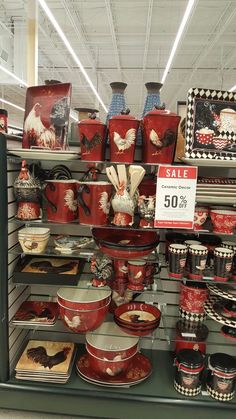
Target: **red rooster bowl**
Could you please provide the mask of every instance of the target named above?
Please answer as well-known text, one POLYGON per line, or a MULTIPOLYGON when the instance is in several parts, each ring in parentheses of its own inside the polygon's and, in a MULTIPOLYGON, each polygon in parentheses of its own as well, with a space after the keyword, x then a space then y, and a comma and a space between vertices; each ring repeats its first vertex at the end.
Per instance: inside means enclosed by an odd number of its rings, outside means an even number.
POLYGON ((87 333, 86 336, 86 346, 91 355, 93 355, 98 358, 113 361, 118 359, 121 360, 132 357, 136 354, 138 347, 138 338, 135 338, 123 332, 115 323, 111 322, 104 322, 95 332, 87 333))
POLYGON ((110 256, 115 258, 126 259, 134 259, 145 256, 152 252, 155 249, 159 242, 159 236, 155 232, 149 231, 144 231, 140 232, 128 230, 123 230, 115 229, 109 230, 98 228, 93 228, 92 231, 93 237, 96 243, 100 248, 103 252, 110 256))
POLYGON ((110 303, 110 298, 108 303, 102 307, 92 310, 83 311, 81 310, 75 310, 67 308, 63 306, 59 303, 59 308, 60 316, 62 320, 66 327, 73 331, 77 333, 85 333, 89 331, 93 330, 99 327, 102 323, 108 311, 110 303))
POLYGON ((60 288, 57 293, 58 303, 62 306, 69 309, 74 310, 80 310, 84 311, 91 310, 95 310, 100 308, 106 306, 109 301, 110 301, 111 291, 110 289, 95 289, 97 290, 89 289, 80 289, 76 287, 72 287, 68 288, 60 288))

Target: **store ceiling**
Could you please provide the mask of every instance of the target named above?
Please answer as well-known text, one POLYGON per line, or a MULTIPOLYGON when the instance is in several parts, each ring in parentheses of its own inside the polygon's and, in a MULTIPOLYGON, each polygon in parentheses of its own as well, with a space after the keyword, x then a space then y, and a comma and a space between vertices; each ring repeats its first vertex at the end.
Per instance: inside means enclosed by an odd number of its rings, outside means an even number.
MULTIPOLYGON (((126 91, 126 102, 135 116, 140 116, 143 107, 146 91, 144 83, 148 81, 160 81, 164 71, 175 37, 187 4, 187 0, 48 0, 47 3, 87 71, 104 102, 108 107, 111 94, 109 82, 122 80, 128 84, 126 91)), ((176 109, 177 100, 185 100, 188 89, 192 86, 228 89, 236 84, 236 0, 196 0, 195 7, 179 46, 171 69, 161 92, 161 97, 172 110, 176 109)), ((68 52, 42 10, 39 7, 39 82, 43 83, 44 79, 58 79, 62 81, 71 81, 73 85, 73 106, 98 106, 94 96, 68 52)), ((0 49, 4 49, 5 42, 10 42, 11 47, 7 63, 0 57, 0 64, 5 65, 21 77, 24 70, 20 64, 24 57, 26 43, 27 1, 19 0, 0 0, 0 49), (20 32, 23 40, 21 47, 16 52, 16 33, 18 37, 20 32)), ((2 94, 9 100, 24 107, 25 89, 2 85, 2 94)), ((11 107, 11 112, 19 122, 23 115, 19 111, 13 112, 11 107)), ((101 117, 105 116, 101 110, 101 117)))

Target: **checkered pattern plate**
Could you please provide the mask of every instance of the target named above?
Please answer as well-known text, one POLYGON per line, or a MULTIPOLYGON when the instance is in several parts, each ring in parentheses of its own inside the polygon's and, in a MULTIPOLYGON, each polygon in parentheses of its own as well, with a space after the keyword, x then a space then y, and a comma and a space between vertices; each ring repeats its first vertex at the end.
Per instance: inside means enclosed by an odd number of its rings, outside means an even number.
POLYGON ((236 301, 236 281, 235 284, 235 288, 233 288, 231 289, 235 291, 231 293, 230 290, 230 286, 226 285, 222 285, 209 284, 208 282, 207 286, 210 291, 216 295, 217 295, 228 300, 236 301))
POLYGON ((236 318, 235 320, 231 318, 224 317, 221 313, 222 308, 224 303, 225 303, 225 300, 219 297, 215 296, 211 296, 205 304, 204 310, 207 315, 214 320, 224 325, 230 326, 231 327, 236 328, 236 318))

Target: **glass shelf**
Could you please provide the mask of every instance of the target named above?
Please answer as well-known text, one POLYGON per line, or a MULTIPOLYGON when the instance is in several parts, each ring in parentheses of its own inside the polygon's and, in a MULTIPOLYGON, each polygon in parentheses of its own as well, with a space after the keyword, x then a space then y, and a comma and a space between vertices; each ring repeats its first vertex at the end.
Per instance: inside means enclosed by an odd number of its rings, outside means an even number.
POLYGON ((161 271, 159 275, 161 280, 167 280, 180 282, 183 281, 187 282, 186 281, 190 284, 191 282, 196 283, 196 282, 203 283, 209 283, 217 285, 218 284, 231 285, 236 286, 236 281, 230 279, 227 281, 215 281, 214 279, 213 272, 213 268, 211 269, 207 269, 205 270, 205 274, 202 279, 190 279, 184 276, 181 279, 177 278, 170 277, 168 273, 168 269, 169 268, 161 266, 161 271))
MULTIPOLYGON (((85 259, 89 262, 93 256, 106 256, 106 254, 101 251, 96 245, 82 248, 74 251, 70 254, 66 253, 64 254, 56 250, 54 246, 48 245, 44 252, 40 253, 41 254, 35 253, 24 253, 19 243, 17 245, 10 249, 8 253, 21 256, 23 258, 24 256, 41 257, 52 257, 74 259, 85 259)), ((128 256, 125 258, 109 256, 110 259, 115 260, 130 260, 130 259, 138 261, 143 261, 155 263, 159 264, 158 253, 153 252, 145 256, 138 257, 133 259, 128 256)))

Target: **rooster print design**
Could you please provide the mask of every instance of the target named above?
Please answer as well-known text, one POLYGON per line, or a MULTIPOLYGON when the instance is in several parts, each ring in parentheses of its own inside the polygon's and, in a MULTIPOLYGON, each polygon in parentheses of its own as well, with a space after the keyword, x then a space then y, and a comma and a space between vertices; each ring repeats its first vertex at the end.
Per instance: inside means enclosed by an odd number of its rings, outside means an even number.
POLYGON ((99 209, 103 211, 104 214, 108 215, 110 210, 110 205, 108 193, 105 191, 103 192, 102 192, 100 197, 99 204, 99 209))
POLYGON ((68 189, 65 194, 64 201, 65 202, 64 205, 68 207, 72 212, 76 212, 77 210, 77 200, 75 199, 75 195, 73 190, 72 189, 68 189))
POLYGON ((17 218, 25 220, 35 219, 39 217, 38 216, 34 207, 33 207, 29 204, 25 204, 25 205, 19 208, 17 214, 17 218))
POLYGON ((156 155, 160 154, 162 148, 172 145, 175 139, 175 135, 173 131, 169 129, 166 130, 162 139, 154 129, 152 129, 149 137, 151 142, 158 150, 154 153, 152 153, 152 155, 156 155))
POLYGON ((83 133, 83 136, 81 140, 81 144, 84 146, 86 151, 85 150, 84 154, 90 154, 93 149, 98 145, 102 143, 102 137, 97 133, 96 132, 90 141, 83 133))
POLYGON ((124 153, 125 150, 127 150, 134 144, 135 140, 135 134, 136 132, 134 128, 132 128, 128 130, 125 135, 125 138, 123 138, 116 132, 114 132, 114 141, 118 149, 117 155, 118 154, 124 153))
POLYGON ((78 316, 73 316, 71 320, 65 315, 64 318, 67 325, 71 328, 76 328, 81 324, 81 320, 79 316, 77 315, 78 316))

